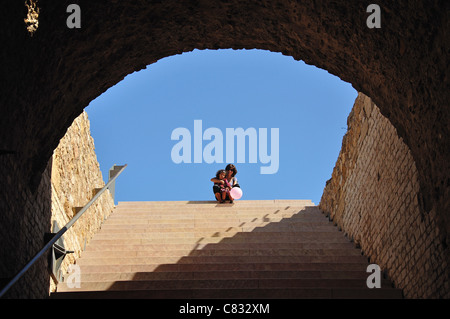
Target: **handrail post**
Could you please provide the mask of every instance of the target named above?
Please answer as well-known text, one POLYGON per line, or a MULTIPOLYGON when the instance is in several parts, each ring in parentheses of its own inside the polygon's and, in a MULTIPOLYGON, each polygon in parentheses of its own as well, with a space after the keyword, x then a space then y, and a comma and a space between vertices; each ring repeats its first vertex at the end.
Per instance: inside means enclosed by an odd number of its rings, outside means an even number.
POLYGON ((115 173, 111 175, 108 181, 104 187, 98 192, 94 196, 71 220, 48 241, 45 245, 24 267, 4 286, 0 292, 0 298, 22 277, 25 273, 47 250, 53 246, 56 242, 84 213, 98 198, 99 196, 115 182, 115 180, 122 172, 127 166, 127 164, 122 166, 118 166, 114 165, 115 173))
MULTIPOLYGON (((111 167, 108 173, 108 178, 109 180, 115 176, 121 169, 124 166, 118 166, 115 164, 111 167)), ((114 182, 110 185, 109 190, 113 199, 114 202, 115 200, 115 181, 112 181, 114 182)))

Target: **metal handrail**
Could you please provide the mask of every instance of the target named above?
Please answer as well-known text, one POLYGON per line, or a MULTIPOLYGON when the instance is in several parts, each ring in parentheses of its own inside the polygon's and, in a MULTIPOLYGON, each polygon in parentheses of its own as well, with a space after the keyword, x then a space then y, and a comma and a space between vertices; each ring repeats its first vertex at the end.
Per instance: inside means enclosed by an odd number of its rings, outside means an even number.
POLYGON ((18 272, 6 286, 1 289, 0 293, 0 298, 16 283, 35 262, 49 249, 53 246, 56 242, 84 213, 98 198, 102 193, 112 185, 115 180, 122 172, 127 166, 125 163, 115 175, 111 177, 106 185, 98 192, 95 195, 70 221, 60 230, 56 233, 48 243, 27 263, 22 270, 18 272))

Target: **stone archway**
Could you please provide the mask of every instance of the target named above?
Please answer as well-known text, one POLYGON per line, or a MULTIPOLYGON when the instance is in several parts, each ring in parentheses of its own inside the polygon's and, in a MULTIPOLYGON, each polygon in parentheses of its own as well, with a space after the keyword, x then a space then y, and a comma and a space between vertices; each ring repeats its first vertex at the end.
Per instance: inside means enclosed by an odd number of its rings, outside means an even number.
MULTIPOLYGON (((4 4, 2 19, 5 27, 0 30, 2 45, 2 73, 1 102, 3 114, 0 120, 0 152, 3 189, 9 189, 1 197, 2 208, 12 213, 0 217, 2 225, 14 225, 11 220, 22 217, 34 204, 25 207, 24 203, 35 203, 42 175, 53 150, 72 122, 92 100, 130 74, 164 57, 198 49, 262 49, 282 53, 324 69, 353 85, 355 89, 371 97, 395 127, 410 149, 418 168, 421 185, 421 204, 425 212, 435 210, 441 218, 437 226, 445 230, 441 243, 447 247, 450 227, 449 206, 448 99, 448 21, 449 3, 444 1, 400 1, 381 5, 381 29, 369 29, 366 24, 368 3, 364 1, 331 1, 319 0, 304 2, 286 0, 274 1, 215 1, 207 0, 138 2, 114 1, 97 2, 77 1, 81 9, 81 29, 66 28, 66 8, 73 1, 60 1, 56 4, 40 3, 39 27, 32 37, 28 34, 23 21, 27 13, 23 3, 14 1, 4 4)), ((1 267, 3 273, 10 273, 10 267, 1 267)), ((4 255, 10 259, 13 255, 5 250, 4 255)))

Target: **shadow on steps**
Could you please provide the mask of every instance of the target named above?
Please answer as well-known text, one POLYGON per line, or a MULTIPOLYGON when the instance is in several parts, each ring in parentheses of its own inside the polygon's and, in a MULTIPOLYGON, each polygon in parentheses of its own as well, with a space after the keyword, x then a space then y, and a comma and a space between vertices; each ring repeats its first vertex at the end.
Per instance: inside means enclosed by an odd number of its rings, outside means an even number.
MULTIPOLYGON (((99 283, 86 291, 75 291, 54 294, 55 298, 103 298, 184 299, 285 299, 383 298, 402 298, 401 290, 393 288, 388 279, 382 279, 380 288, 368 289, 366 281, 369 275, 366 271, 369 264, 367 259, 314 205, 297 210, 289 206, 281 206, 259 216, 249 217, 245 220, 223 222, 220 215, 201 221, 212 230, 207 236, 201 236, 193 242, 191 251, 180 258, 176 262, 164 263, 165 258, 158 255, 171 256, 170 247, 177 248, 175 242, 140 261, 136 259, 136 264, 129 260, 129 276, 124 276, 111 282, 99 283), (155 264, 150 264, 154 260, 155 264)), ((224 217, 234 213, 232 204, 218 204, 211 209, 210 214, 219 214, 223 213, 224 217)), ((181 245, 183 241, 175 241, 181 245)))

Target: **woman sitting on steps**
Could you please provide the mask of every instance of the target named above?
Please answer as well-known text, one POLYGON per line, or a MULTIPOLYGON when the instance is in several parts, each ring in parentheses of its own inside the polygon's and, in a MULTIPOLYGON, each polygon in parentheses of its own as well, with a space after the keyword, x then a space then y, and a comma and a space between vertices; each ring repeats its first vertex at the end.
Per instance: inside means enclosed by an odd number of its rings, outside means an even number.
MULTIPOLYGON (((211 180, 214 184, 213 189, 214 195, 215 193, 216 200, 222 203, 228 198, 230 201, 230 203, 233 203, 233 199, 229 194, 229 192, 226 194, 224 199, 222 199, 221 189, 220 186, 225 184, 225 182, 217 177, 212 178, 211 180)), ((232 188, 235 187, 241 187, 238 183, 237 178, 234 176, 237 174, 237 170, 234 164, 228 164, 225 169, 226 174, 225 178, 231 186, 232 188)))

